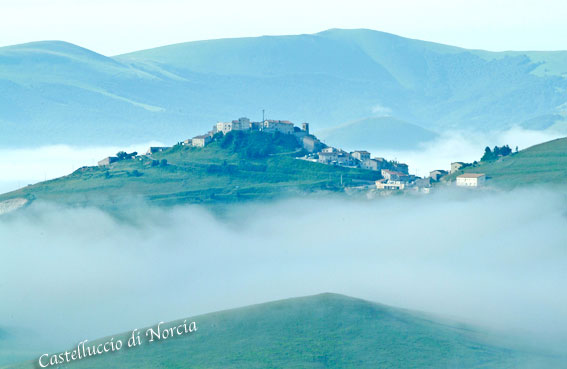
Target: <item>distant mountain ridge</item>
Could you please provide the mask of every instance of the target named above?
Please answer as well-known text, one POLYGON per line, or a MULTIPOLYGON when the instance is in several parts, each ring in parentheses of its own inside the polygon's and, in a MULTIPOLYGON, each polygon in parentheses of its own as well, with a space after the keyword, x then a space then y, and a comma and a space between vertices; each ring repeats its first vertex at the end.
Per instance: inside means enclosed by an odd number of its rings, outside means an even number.
POLYGON ((351 151, 363 148, 373 151, 398 149, 405 150, 415 149, 421 144, 428 142, 436 138, 437 134, 433 132, 416 125, 399 120, 395 118, 385 116, 383 117, 373 117, 359 120, 327 129, 320 132, 319 137, 323 139, 327 145, 342 147, 351 151))
POLYGON ((528 127, 535 121, 536 127, 549 126, 567 115, 567 52, 518 52, 496 53, 466 49, 405 38, 377 31, 334 29, 315 34, 228 39, 192 42, 161 47, 113 57, 107 57, 77 46, 59 41, 37 42, 0 48, 0 145, 19 146, 60 143, 73 144, 123 144, 138 141, 156 140, 171 143, 179 137, 191 137, 217 121, 244 115, 259 121, 262 109, 266 109, 268 117, 311 122, 315 131, 372 116, 377 106, 388 110, 392 117, 437 132, 447 129, 499 129, 521 124, 528 127))

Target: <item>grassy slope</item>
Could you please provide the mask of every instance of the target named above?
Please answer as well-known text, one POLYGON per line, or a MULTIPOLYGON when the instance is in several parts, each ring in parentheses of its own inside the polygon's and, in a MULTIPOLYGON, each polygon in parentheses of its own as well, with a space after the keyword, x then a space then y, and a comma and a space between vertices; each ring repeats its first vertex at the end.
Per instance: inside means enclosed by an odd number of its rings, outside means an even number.
MULTIPOLYGON (((423 315, 331 293, 314 296, 284 300, 214 313, 192 318, 197 323, 198 331, 190 335, 180 336, 157 343, 142 342, 142 346, 79 361, 63 367, 80 368, 263 368, 447 368, 451 367, 474 368, 531 368, 545 364, 557 368, 557 358, 524 352, 494 344, 488 336, 468 327, 431 319, 423 315)), ((129 333, 115 336, 126 340, 129 333)), ((31 364, 24 364, 16 367, 27 368, 31 364)), ((174 326, 173 322, 163 327, 174 326)))
POLYGON ((567 138, 562 138, 530 147, 526 149, 494 162, 480 163, 478 166, 466 168, 465 170, 447 177, 448 180, 452 180, 458 175, 464 172, 484 173, 491 178, 491 182, 497 185, 509 187, 528 184, 554 184, 563 185, 567 184, 567 138))
POLYGON ((0 196, 0 200, 18 197, 23 197, 77 205, 90 204, 109 206, 131 200, 138 197, 145 201, 168 205, 183 203, 212 203, 238 201, 283 195, 287 193, 308 192, 323 190, 340 191, 341 174, 346 185, 353 179, 375 180, 380 176, 377 172, 328 166, 295 159, 291 154, 297 150, 295 139, 291 137, 280 142, 273 141, 272 135, 257 132, 243 137, 248 141, 241 146, 235 146, 235 142, 223 148, 220 141, 212 143, 205 148, 195 148, 184 146, 176 146, 164 152, 153 154, 153 160, 167 159, 167 167, 153 167, 149 165, 152 159, 146 157, 119 162, 112 165, 109 169, 94 167, 82 168, 67 176, 34 185, 0 196), (257 143, 256 149, 269 148, 275 152, 266 157, 260 158, 246 158, 245 149, 257 143), (136 169, 141 176, 135 176, 136 169))
POLYGON ((515 51, 495 52, 491 52, 479 50, 473 51, 473 52, 480 56, 489 60, 522 55, 527 55, 533 62, 538 63, 538 67, 533 72, 534 74, 542 76, 548 75, 563 76, 567 76, 567 51, 515 51))

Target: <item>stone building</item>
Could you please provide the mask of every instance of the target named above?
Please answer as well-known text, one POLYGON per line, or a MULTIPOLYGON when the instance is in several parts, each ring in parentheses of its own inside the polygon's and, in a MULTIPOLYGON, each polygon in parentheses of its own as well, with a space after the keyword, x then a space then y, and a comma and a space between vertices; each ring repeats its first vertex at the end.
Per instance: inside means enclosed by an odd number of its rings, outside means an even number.
POLYGON ((273 120, 267 120, 263 122, 262 131, 267 132, 278 132, 286 134, 290 134, 294 133, 294 125, 293 123, 289 121, 273 120))
POLYGON ((197 147, 204 147, 209 143, 210 143, 212 139, 210 135, 201 135, 193 138, 192 139, 192 146, 197 147))
POLYGON ((358 150, 351 153, 352 157, 362 162, 366 160, 370 160, 370 154, 368 151, 362 150, 358 150))
POLYGON ((169 147, 149 147, 149 148, 146 153, 146 155, 150 155, 157 152, 161 152, 165 150, 169 149, 169 147))
POLYGON ((452 162, 450 172, 451 174, 458 171, 466 166, 466 163, 460 162, 452 162))
POLYGON ((448 172, 444 170, 433 170, 435 171, 431 171, 429 176, 433 181, 437 182, 444 176, 448 174, 448 172))
POLYGON ((99 161, 98 162, 98 166, 102 167, 104 166, 108 166, 113 163, 118 161, 118 158, 116 157, 107 157, 99 161))

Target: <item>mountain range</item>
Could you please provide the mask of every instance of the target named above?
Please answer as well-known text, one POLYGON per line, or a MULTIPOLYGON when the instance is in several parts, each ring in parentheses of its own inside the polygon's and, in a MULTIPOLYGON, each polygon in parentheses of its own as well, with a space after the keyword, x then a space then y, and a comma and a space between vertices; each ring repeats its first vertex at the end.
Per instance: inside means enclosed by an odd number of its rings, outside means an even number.
MULTIPOLYGON (((386 33, 363 29, 350 30, 332 29, 321 33, 286 36, 270 36, 189 42, 109 57, 72 44, 58 41, 37 42, 0 48, 0 146, 27 146, 53 144, 95 145, 104 144, 127 144, 152 140, 173 143, 208 130, 215 122, 246 116, 259 121, 265 108, 267 118, 286 119, 297 122, 308 121, 316 131, 370 118, 390 116, 392 125, 402 122, 437 133, 452 129, 467 130, 497 130, 516 125, 537 129, 564 126, 567 109, 567 52, 492 52, 466 49, 405 38, 386 33)), ((396 138, 389 141, 395 147, 396 138)))

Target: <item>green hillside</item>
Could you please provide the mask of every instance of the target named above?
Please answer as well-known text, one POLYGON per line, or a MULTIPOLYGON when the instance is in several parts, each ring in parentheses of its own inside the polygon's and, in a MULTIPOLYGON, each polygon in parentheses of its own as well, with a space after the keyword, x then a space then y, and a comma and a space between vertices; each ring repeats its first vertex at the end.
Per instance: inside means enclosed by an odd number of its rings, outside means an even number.
POLYGON ((295 138, 289 135, 240 131, 218 136, 216 140, 204 148, 177 145, 165 151, 114 163, 109 167, 84 167, 67 176, 33 185, 0 196, 0 201, 15 198, 52 201, 72 205, 96 205, 119 208, 134 201, 149 202, 162 205, 172 205, 184 203, 222 203, 322 191, 341 192, 344 186, 358 180, 377 180, 381 174, 372 171, 330 166, 296 159, 296 155, 304 155, 295 138))
POLYGON ((534 184, 544 184, 567 185, 567 138, 563 138, 533 146, 519 152, 492 162, 481 162, 477 165, 469 167, 464 170, 447 177, 446 180, 452 180, 458 175, 465 172, 482 173, 486 174, 490 182, 496 185, 506 187, 534 184))
POLYGON ((432 140, 437 137, 437 134, 421 127, 392 117, 372 117, 348 123, 342 125, 318 132, 318 136, 330 145, 343 148, 349 150, 356 150, 362 148, 388 150, 407 150, 416 149, 422 143, 432 140))
MULTIPOLYGON (((323 294, 314 296, 284 300, 204 315, 189 319, 196 322, 198 331, 150 344, 145 338, 140 346, 83 359, 63 368, 216 368, 384 368, 522 368, 559 367, 566 362, 556 357, 497 344, 492 337, 470 327, 442 321, 420 314, 335 294, 323 294)), ((163 328, 183 324, 184 320, 163 324, 163 328)), ((31 363, 13 366, 13 368, 33 368, 31 363)), ((130 332, 114 337, 126 341, 130 332)), ((98 341, 106 342, 109 338, 98 341)))

